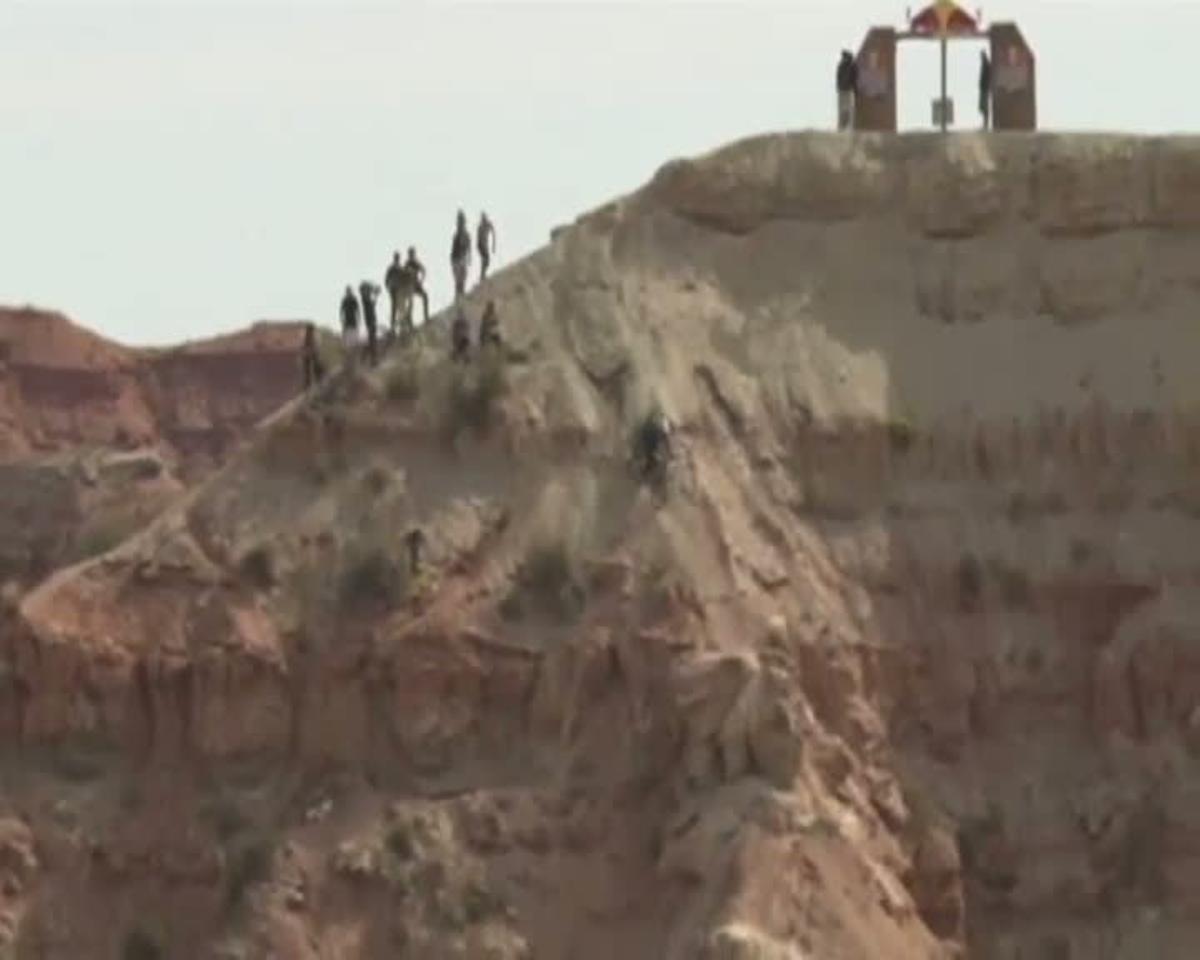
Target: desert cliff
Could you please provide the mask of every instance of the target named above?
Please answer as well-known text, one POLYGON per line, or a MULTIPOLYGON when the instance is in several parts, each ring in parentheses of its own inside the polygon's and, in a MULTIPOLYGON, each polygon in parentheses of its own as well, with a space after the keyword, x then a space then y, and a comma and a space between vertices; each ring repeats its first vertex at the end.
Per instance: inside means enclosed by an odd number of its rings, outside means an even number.
POLYGON ((1048 136, 881 137, 798 134, 759 138, 663 167, 644 188, 586 215, 471 295, 470 312, 496 301, 506 345, 456 367, 444 355, 445 318, 375 370, 348 371, 264 421, 241 450, 128 541, 53 577, 0 614, 0 735, 7 778, 0 832, 0 930, 16 957, 467 958, 805 960, 1191 958, 1200 930, 1197 852, 1200 727, 1196 546, 1200 523, 1200 325, 1200 140, 1048 136), (679 426, 667 489, 642 484, 628 462, 631 432, 655 403, 679 426), (404 539, 417 527, 427 546, 414 569, 404 539))
POLYGON ((299 392, 300 324, 261 324, 236 334, 171 349, 138 350, 111 343, 53 313, 29 309, 0 309, 0 582, 29 583, 62 564, 104 551, 149 521, 187 486, 222 464, 251 427, 299 392))

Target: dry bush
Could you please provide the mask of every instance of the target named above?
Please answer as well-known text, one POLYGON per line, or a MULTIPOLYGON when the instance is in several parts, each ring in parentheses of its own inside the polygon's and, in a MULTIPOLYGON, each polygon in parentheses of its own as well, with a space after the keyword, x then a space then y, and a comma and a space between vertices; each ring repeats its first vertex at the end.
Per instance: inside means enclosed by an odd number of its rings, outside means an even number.
POLYGON ((894 451, 901 454, 907 452, 912 446, 916 438, 916 431, 912 424, 903 418, 896 418, 889 421, 886 427, 889 441, 894 451))
POLYGON ((136 927, 126 935, 123 943, 121 953, 122 960, 160 960, 166 955, 156 938, 140 927, 136 927))
POLYGON ((404 567, 381 546, 373 544, 364 544, 349 550, 343 558, 339 582, 339 600, 343 611, 387 610, 395 607, 406 598, 408 591, 408 576, 404 567))
POLYGON ((276 581, 274 561, 270 548, 264 544, 259 544, 249 550, 243 555, 238 564, 238 569, 241 576, 258 589, 266 589, 272 586, 276 581))
POLYGON ((586 595, 579 576, 576 563, 565 543, 555 542, 536 545, 526 557, 518 573, 513 589, 502 605, 502 614, 509 619, 518 619, 531 607, 554 618, 566 621, 573 620, 581 614, 586 600, 586 595))
POLYGON ((385 394, 390 401, 400 405, 409 405, 416 401, 420 393, 420 373, 419 354, 407 349, 394 364, 386 371, 384 385, 385 394))
POLYGON ((455 434, 464 427, 484 432, 491 424, 499 402, 508 389, 508 380, 505 359, 498 351, 484 351, 471 366, 456 371, 452 381, 448 409, 450 433, 455 434))

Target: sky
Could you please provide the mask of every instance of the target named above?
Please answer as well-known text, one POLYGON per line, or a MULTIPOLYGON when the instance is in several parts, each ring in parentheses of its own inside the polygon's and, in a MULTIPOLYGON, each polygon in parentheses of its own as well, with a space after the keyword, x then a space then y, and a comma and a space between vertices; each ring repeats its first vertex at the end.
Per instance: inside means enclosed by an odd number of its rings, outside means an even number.
MULTIPOLYGON (((381 276, 391 251, 416 244, 428 268, 434 308, 450 299, 449 244, 455 210, 463 208, 473 224, 484 208, 498 226, 500 266, 543 245, 552 228, 643 184, 663 163, 762 132, 833 127, 833 73, 839 50, 857 47, 869 24, 902 24, 905 2, 745 0, 738 3, 396 0, 371 4, 325 0, 164 0, 122 3, 105 0, 0 0, 0 303, 54 308, 120 342, 147 346, 206 336, 265 319, 310 319, 333 326, 344 285, 381 276)), ((966 4, 989 20, 1017 20, 1038 58, 1040 127, 1066 131, 1190 132, 1200 125, 1190 41, 1200 33, 1200 2, 1006 0, 966 4)), ((938 73, 936 46, 923 44, 900 54, 901 129, 926 129, 938 73)), ((962 43, 951 53, 951 86, 962 126, 973 126, 978 46, 962 43)))

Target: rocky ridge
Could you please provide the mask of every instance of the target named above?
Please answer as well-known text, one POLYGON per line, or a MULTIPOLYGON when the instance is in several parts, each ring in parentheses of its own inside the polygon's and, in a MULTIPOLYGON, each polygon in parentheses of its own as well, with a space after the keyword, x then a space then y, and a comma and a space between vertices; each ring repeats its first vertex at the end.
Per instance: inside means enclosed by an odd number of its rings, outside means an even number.
POLYGON ((504 323, 506 352, 452 367, 432 330, 424 344, 283 408, 232 461, 118 549, 57 575, 6 613, 1 635, 0 734, 11 776, 0 831, 4 929, 18 956, 316 957, 673 958, 1186 958, 1196 942, 1196 762, 1200 689, 1193 651, 1199 498, 1195 306, 1200 288, 1200 142, 1096 137, 854 137, 807 134, 760 138, 664 167, 644 189, 587 215, 474 296, 496 299, 504 323), (626 459, 631 429, 656 402, 680 425, 679 451, 666 492, 639 484, 626 459), (426 531, 426 556, 414 570, 402 544, 414 525, 426 531))

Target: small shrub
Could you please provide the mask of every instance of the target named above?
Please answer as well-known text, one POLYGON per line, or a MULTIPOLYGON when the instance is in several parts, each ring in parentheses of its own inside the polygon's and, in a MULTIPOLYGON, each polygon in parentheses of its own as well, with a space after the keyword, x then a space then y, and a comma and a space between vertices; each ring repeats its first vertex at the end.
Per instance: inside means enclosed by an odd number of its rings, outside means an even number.
POLYGON ((983 581, 983 572, 979 560, 972 554, 963 554, 958 565, 956 575, 957 590, 961 608, 965 610, 972 609, 978 602, 982 595, 983 581))
POLYGON ((107 553, 120 544, 125 538, 129 531, 125 525, 113 522, 100 523, 84 528, 77 537, 73 553, 76 562, 82 562, 107 553))
POLYGON ((526 609, 525 598, 533 601, 544 611, 561 619, 571 619, 581 612, 586 597, 565 544, 555 543, 540 546, 531 551, 520 569, 515 590, 503 603, 501 611, 506 618, 519 618, 526 609))
POLYGON ((916 433, 914 428, 908 421, 901 419, 893 419, 887 423, 887 432, 889 441, 894 451, 901 454, 907 452, 915 441, 916 433))
POLYGON ((1070 549, 1070 560, 1072 565, 1078 568, 1086 565, 1092 558, 1094 552, 1092 546, 1083 540, 1076 539, 1071 542, 1070 549))
POLYGON ((249 820, 236 800, 227 794, 221 793, 206 804, 203 813, 206 819, 211 823, 218 838, 225 844, 243 832, 249 824, 249 820))
POLYGON ((411 404, 418 398, 420 390, 418 362, 415 354, 407 353, 387 371, 385 382, 385 394, 390 401, 403 405, 411 404))
POLYGON ((97 738, 84 735, 76 735, 54 745, 49 748, 49 758, 53 770, 61 779, 78 784, 93 782, 103 777, 111 760, 110 749, 97 738))
POLYGON ((406 592, 405 575, 398 564, 381 548, 372 548, 348 559, 343 569, 339 585, 340 604, 344 610, 387 609, 402 601, 406 592))
POLYGON ((243 556, 238 565, 240 574, 251 584, 260 589, 266 589, 273 585, 276 580, 272 553, 266 545, 258 545, 251 549, 243 556))
POLYGON ((230 855, 227 891, 227 905, 231 910, 241 904, 249 890, 265 881, 270 875, 273 852, 270 845, 264 840, 256 839, 235 850, 230 855))
POLYGON ((408 861, 415 855, 416 849, 410 830, 407 825, 398 824, 389 831, 386 839, 387 849, 398 861, 408 861))
POLYGON ((122 948, 121 954, 122 960, 160 960, 165 956, 165 952, 156 939, 142 928, 135 928, 126 935, 122 948))
POLYGON ((393 479, 393 475, 386 465, 378 462, 368 467, 363 474, 363 483, 372 496, 377 497, 383 494, 393 479))
POLYGON ((474 366, 458 373, 453 383, 450 403, 451 427, 454 432, 465 426, 481 432, 490 426, 498 402, 507 389, 507 376, 504 358, 495 351, 485 351, 474 366))
POLYGON ((1000 592, 1006 605, 1015 609, 1028 609, 1033 603, 1033 590, 1028 577, 1023 571, 1006 566, 1000 569, 997 574, 1000 592))
POLYGON ((467 922, 471 924, 478 924, 503 912, 505 905, 503 901, 484 886, 473 882, 468 885, 464 892, 462 907, 467 922))

